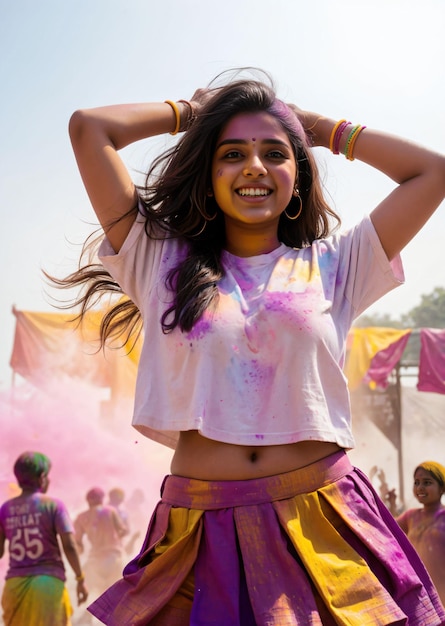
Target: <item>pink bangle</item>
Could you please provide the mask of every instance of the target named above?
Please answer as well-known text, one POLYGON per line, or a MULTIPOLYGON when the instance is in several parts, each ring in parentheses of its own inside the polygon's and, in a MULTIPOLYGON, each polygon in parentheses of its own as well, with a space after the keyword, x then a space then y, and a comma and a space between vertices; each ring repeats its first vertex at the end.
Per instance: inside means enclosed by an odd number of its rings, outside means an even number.
POLYGON ((333 147, 332 152, 336 155, 340 154, 339 147, 341 138, 343 134, 346 129, 351 123, 350 121, 344 121, 338 128, 335 134, 333 143, 333 147))
POLYGON ((337 131, 340 126, 347 120, 343 119, 342 119, 336 123, 332 130, 330 137, 329 147, 331 151, 332 152, 333 152, 334 142, 337 131))

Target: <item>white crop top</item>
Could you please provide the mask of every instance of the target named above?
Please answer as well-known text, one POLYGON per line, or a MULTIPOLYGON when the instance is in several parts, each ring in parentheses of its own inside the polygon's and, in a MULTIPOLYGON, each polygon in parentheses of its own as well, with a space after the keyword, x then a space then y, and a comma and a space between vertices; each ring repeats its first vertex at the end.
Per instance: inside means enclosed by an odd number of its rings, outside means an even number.
POLYGON ((144 335, 137 378, 133 422, 135 428, 148 437, 173 446, 178 431, 195 429, 208 438, 228 443, 247 445, 286 444, 306 440, 334 441, 343 448, 353 448, 349 394, 343 370, 346 337, 352 321, 380 297, 404 281, 400 257, 389 263, 369 216, 352 229, 315 242, 310 247, 295 249, 282 245, 270 253, 242 259, 224 251, 222 258, 225 274, 219 284, 219 300, 215 311, 205 313, 190 332, 183 333, 178 329, 163 335, 160 319, 174 297, 165 287, 165 274, 185 256, 185 244, 177 240, 151 240, 145 233, 143 219, 139 216, 118 254, 114 253, 107 239, 102 242, 99 253, 102 263, 142 312, 144 335))

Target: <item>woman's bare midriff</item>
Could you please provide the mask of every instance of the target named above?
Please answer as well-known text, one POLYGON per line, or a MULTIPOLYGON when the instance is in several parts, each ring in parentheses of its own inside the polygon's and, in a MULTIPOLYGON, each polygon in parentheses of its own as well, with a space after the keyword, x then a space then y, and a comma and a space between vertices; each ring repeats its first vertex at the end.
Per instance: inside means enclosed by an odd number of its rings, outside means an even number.
POLYGON ((171 465, 172 474, 185 477, 206 480, 245 480, 274 475, 298 469, 332 454, 340 449, 338 445, 334 443, 317 441, 306 441, 290 444, 266 446, 247 446, 223 443, 203 437, 196 431, 181 432, 171 465))

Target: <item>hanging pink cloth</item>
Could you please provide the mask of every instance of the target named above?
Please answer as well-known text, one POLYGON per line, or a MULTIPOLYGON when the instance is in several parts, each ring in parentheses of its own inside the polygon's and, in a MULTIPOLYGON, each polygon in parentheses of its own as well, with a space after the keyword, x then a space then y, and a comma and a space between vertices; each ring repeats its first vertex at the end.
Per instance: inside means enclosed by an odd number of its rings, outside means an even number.
POLYGON ((445 330, 439 329, 424 328, 420 330, 421 347, 420 352, 418 381, 417 388, 420 391, 424 391, 445 394, 445 330))
POLYGON ((375 386, 385 389, 388 385, 388 378, 391 372, 398 363, 402 356, 412 331, 409 331, 394 342, 390 344, 387 348, 380 351, 373 357, 370 367, 363 380, 369 383, 371 387, 375 386))

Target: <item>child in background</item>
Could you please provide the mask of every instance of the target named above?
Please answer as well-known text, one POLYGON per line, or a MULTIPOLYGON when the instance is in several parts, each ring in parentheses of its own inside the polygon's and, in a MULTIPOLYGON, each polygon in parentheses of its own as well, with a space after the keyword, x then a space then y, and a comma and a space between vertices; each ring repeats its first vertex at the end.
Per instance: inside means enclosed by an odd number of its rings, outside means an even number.
POLYGON ((61 501, 46 495, 49 484, 48 476, 51 464, 47 456, 38 452, 25 452, 19 456, 14 466, 14 472, 22 493, 4 502, 0 509, 0 557, 4 555, 5 541, 9 541, 9 565, 2 597, 3 618, 5 626, 68 626, 72 623, 70 617, 73 611, 65 584, 66 576, 58 541, 59 536, 66 557, 76 576, 78 605, 85 602, 88 596, 76 546, 73 526, 65 506, 61 501))

